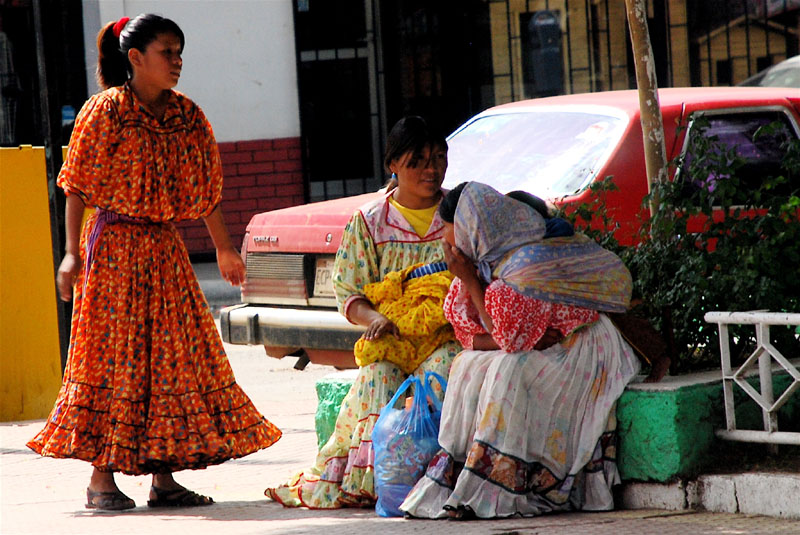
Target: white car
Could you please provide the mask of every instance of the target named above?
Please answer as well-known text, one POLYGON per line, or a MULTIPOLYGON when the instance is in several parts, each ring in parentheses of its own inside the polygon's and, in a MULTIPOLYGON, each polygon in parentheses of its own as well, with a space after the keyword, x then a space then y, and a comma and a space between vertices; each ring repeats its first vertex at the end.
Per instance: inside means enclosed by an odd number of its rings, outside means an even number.
POLYGON ((779 87, 796 88, 800 89, 800 55, 787 59, 769 67, 752 76, 739 84, 737 85, 744 86, 779 87))

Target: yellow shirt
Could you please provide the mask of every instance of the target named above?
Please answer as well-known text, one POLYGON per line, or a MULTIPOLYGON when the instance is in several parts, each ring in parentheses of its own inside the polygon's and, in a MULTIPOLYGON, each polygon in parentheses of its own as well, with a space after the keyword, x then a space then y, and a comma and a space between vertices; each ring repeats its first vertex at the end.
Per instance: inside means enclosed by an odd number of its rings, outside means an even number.
POLYGON ((414 229, 420 237, 425 237, 429 229, 438 206, 438 204, 428 208, 420 209, 412 209, 405 207, 400 204, 391 196, 389 201, 403 216, 414 229))

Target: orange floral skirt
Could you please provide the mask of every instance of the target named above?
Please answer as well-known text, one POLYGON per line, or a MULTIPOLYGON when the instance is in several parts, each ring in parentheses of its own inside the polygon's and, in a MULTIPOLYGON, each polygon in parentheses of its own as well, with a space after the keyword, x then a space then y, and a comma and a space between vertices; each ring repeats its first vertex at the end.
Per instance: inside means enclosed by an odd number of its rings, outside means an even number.
MULTIPOLYGON (((106 225, 96 243, 88 277, 81 273, 76 284, 69 353, 62 387, 44 428, 27 446, 44 456, 84 459, 99 469, 137 475, 203 468, 268 447, 280 438, 281 431, 262 416, 236 382, 213 319, 177 230, 171 223, 149 224, 122 222, 106 225)), ((95 216, 89 217, 80 244, 82 257, 86 259, 86 240, 95 216)))

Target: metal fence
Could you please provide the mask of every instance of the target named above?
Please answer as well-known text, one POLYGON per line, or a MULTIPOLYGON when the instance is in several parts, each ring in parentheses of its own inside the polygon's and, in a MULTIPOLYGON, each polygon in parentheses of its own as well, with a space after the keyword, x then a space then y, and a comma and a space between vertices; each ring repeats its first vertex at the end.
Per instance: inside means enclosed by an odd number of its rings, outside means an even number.
MULTIPOLYGON (((547 64, 547 56, 559 57, 563 74, 560 93, 572 93, 635 88, 635 76, 624 2, 612 0, 488 0, 492 8, 493 26, 509 40, 506 45, 498 38, 493 40, 495 71, 500 87, 497 94, 503 102, 552 94, 553 83, 539 89, 534 81, 537 62, 528 61, 532 55, 538 57, 540 70, 547 64)), ((797 54, 800 31, 800 0, 646 0, 647 18, 659 87, 734 85, 770 65, 797 54)))
POLYGON ((800 432, 781 432, 778 428, 778 412, 796 392, 800 386, 800 359, 793 364, 773 346, 770 340, 770 326, 783 325, 800 326, 800 313, 775 313, 759 311, 750 312, 710 312, 705 315, 705 320, 710 323, 717 323, 719 331, 722 373, 726 421, 726 429, 717 430, 716 435, 727 440, 773 444, 800 445, 800 432), (729 324, 754 325, 756 332, 756 348, 743 364, 736 369, 731 368, 730 337, 728 329, 729 324), (734 395, 734 385, 736 385, 761 407, 763 419, 763 430, 743 430, 737 428, 734 395), (773 380, 773 362, 779 366, 778 371, 782 370, 789 374, 792 380, 788 387, 775 399, 773 380), (753 387, 746 378, 757 367, 760 392, 753 387))

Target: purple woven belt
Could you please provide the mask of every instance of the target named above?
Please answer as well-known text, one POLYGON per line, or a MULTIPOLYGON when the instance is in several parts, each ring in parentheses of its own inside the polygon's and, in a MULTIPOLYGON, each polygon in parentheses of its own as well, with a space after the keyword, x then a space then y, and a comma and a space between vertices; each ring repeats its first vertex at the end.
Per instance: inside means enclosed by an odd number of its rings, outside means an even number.
POLYGON ((93 261, 95 245, 101 234, 106 224, 120 223, 147 224, 151 221, 140 218, 136 218, 102 209, 96 208, 97 215, 94 226, 88 238, 86 248, 86 260, 84 268, 84 275, 83 288, 84 292, 90 269, 93 261))

